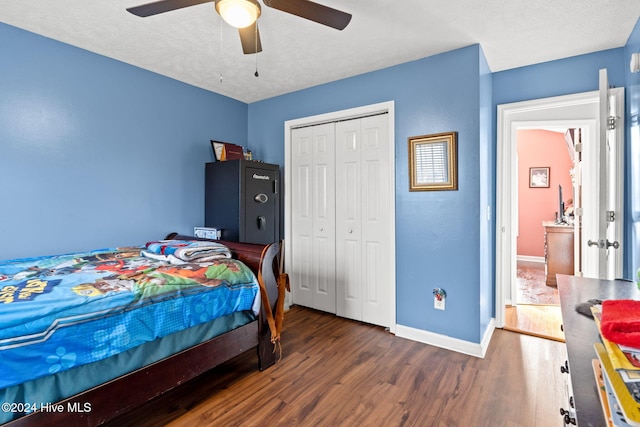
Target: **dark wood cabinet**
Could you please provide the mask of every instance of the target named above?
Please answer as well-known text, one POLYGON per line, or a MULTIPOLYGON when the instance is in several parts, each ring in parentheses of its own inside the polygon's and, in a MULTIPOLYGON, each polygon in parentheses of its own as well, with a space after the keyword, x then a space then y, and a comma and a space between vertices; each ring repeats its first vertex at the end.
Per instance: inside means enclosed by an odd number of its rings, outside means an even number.
POLYGON ((545 229, 545 273, 546 285, 551 286, 557 286, 556 274, 574 275, 574 227, 569 225, 555 224, 555 222, 544 222, 543 225, 545 229))

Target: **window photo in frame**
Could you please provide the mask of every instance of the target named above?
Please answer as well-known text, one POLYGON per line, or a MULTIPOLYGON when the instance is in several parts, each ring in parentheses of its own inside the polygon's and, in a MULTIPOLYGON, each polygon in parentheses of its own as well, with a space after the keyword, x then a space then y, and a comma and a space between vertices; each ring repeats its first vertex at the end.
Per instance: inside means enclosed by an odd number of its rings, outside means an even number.
POLYGON ((419 136, 409 138, 409 161, 410 191, 457 190, 457 132, 449 132, 436 134, 419 136))
POLYGON ((549 188, 550 180, 550 167, 530 167, 530 177, 529 188, 549 188))

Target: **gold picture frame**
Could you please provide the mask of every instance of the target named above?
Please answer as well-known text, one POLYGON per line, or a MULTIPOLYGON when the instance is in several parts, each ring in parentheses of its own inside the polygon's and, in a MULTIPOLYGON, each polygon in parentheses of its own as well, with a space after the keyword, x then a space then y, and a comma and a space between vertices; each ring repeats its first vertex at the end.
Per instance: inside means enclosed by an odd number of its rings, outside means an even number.
POLYGON ((529 188, 549 188, 550 179, 550 167, 530 167, 529 188))
POLYGON ((458 190, 457 175, 457 132, 448 132, 428 135, 408 137, 409 151, 409 163, 410 191, 431 191, 458 190))

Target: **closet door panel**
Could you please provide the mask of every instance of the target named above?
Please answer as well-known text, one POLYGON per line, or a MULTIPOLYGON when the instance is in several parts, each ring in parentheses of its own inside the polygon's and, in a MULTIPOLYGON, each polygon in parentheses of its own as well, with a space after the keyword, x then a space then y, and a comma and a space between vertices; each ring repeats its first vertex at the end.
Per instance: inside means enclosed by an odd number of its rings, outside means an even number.
POLYGON ((313 213, 313 267, 315 278, 314 308, 332 313, 336 313, 335 263, 335 132, 333 123, 311 127, 313 135, 313 183, 312 187, 313 213))
POLYGON ((308 128, 293 130, 292 135, 292 183, 290 192, 292 200, 292 226, 291 265, 289 272, 291 279, 293 303, 313 308, 315 282, 312 259, 313 253, 313 216, 312 193, 312 171, 313 167, 312 134, 308 128))
POLYGON ((361 272, 359 267, 361 264, 361 248, 359 240, 345 239, 337 243, 340 247, 336 250, 341 268, 336 276, 337 298, 337 309, 336 314, 340 316, 356 320, 361 320, 362 314, 362 306, 361 301, 362 295, 361 282, 360 278, 361 272))
MULTIPOLYGON (((381 300, 381 286, 385 285, 380 282, 380 278, 376 269, 365 269, 364 273, 363 288, 363 303, 365 307, 373 305, 378 305, 385 302, 381 300)), ((364 260, 363 264, 368 265, 374 265, 378 263, 383 263, 386 261, 382 255, 385 251, 378 242, 367 241, 364 250, 364 260)))
POLYGON ((361 142, 360 119, 338 122, 336 128, 336 237, 337 315, 357 320, 362 320, 362 273, 361 220, 362 214, 361 173, 360 146, 361 142))
POLYGON ((292 224, 292 250, 290 272, 293 291, 293 303, 329 312, 335 313, 335 193, 335 172, 334 155, 335 135, 334 124, 292 129, 292 180, 291 184, 292 224))
POLYGON ((389 225, 392 211, 395 207, 395 201, 388 190, 391 186, 390 167, 389 149, 388 122, 386 116, 372 116, 361 119, 362 139, 361 161, 362 165, 362 184, 361 191, 363 196, 362 205, 363 216, 362 221, 362 248, 363 252, 362 271, 363 278, 362 321, 385 326, 391 325, 391 314, 392 294, 389 288, 395 285, 395 277, 392 277, 390 265, 393 254, 390 250, 392 236, 389 225))
POLYGON ((337 194, 336 203, 336 269, 337 309, 336 313, 340 316, 357 320, 361 320, 362 316, 361 300, 362 296, 361 269, 362 262, 361 239, 361 205, 360 182, 360 162, 348 160, 343 162, 338 162, 337 166, 340 170, 337 175, 338 183, 336 190, 337 194))

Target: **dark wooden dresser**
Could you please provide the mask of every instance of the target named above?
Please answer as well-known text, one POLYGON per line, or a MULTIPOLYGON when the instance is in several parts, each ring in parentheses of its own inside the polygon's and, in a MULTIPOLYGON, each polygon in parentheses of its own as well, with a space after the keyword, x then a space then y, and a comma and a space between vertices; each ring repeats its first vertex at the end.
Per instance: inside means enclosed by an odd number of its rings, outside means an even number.
POLYGON ((545 277, 547 286, 556 286, 556 274, 574 275, 574 225, 560 224, 551 221, 549 222, 543 222, 545 233, 545 277))
POLYGON ((567 402, 562 405, 562 410, 569 410, 572 403, 575 410, 575 419, 579 427, 598 427, 606 425, 600 402, 592 365, 592 360, 597 358, 593 344, 601 341, 598 331, 593 319, 578 313, 575 309, 577 304, 593 299, 605 300, 610 299, 629 299, 640 300, 640 292, 635 282, 617 280, 613 281, 587 278, 564 275, 557 275, 557 282, 561 306, 564 332, 568 359, 567 363, 559 368, 570 376, 572 402, 567 402))

